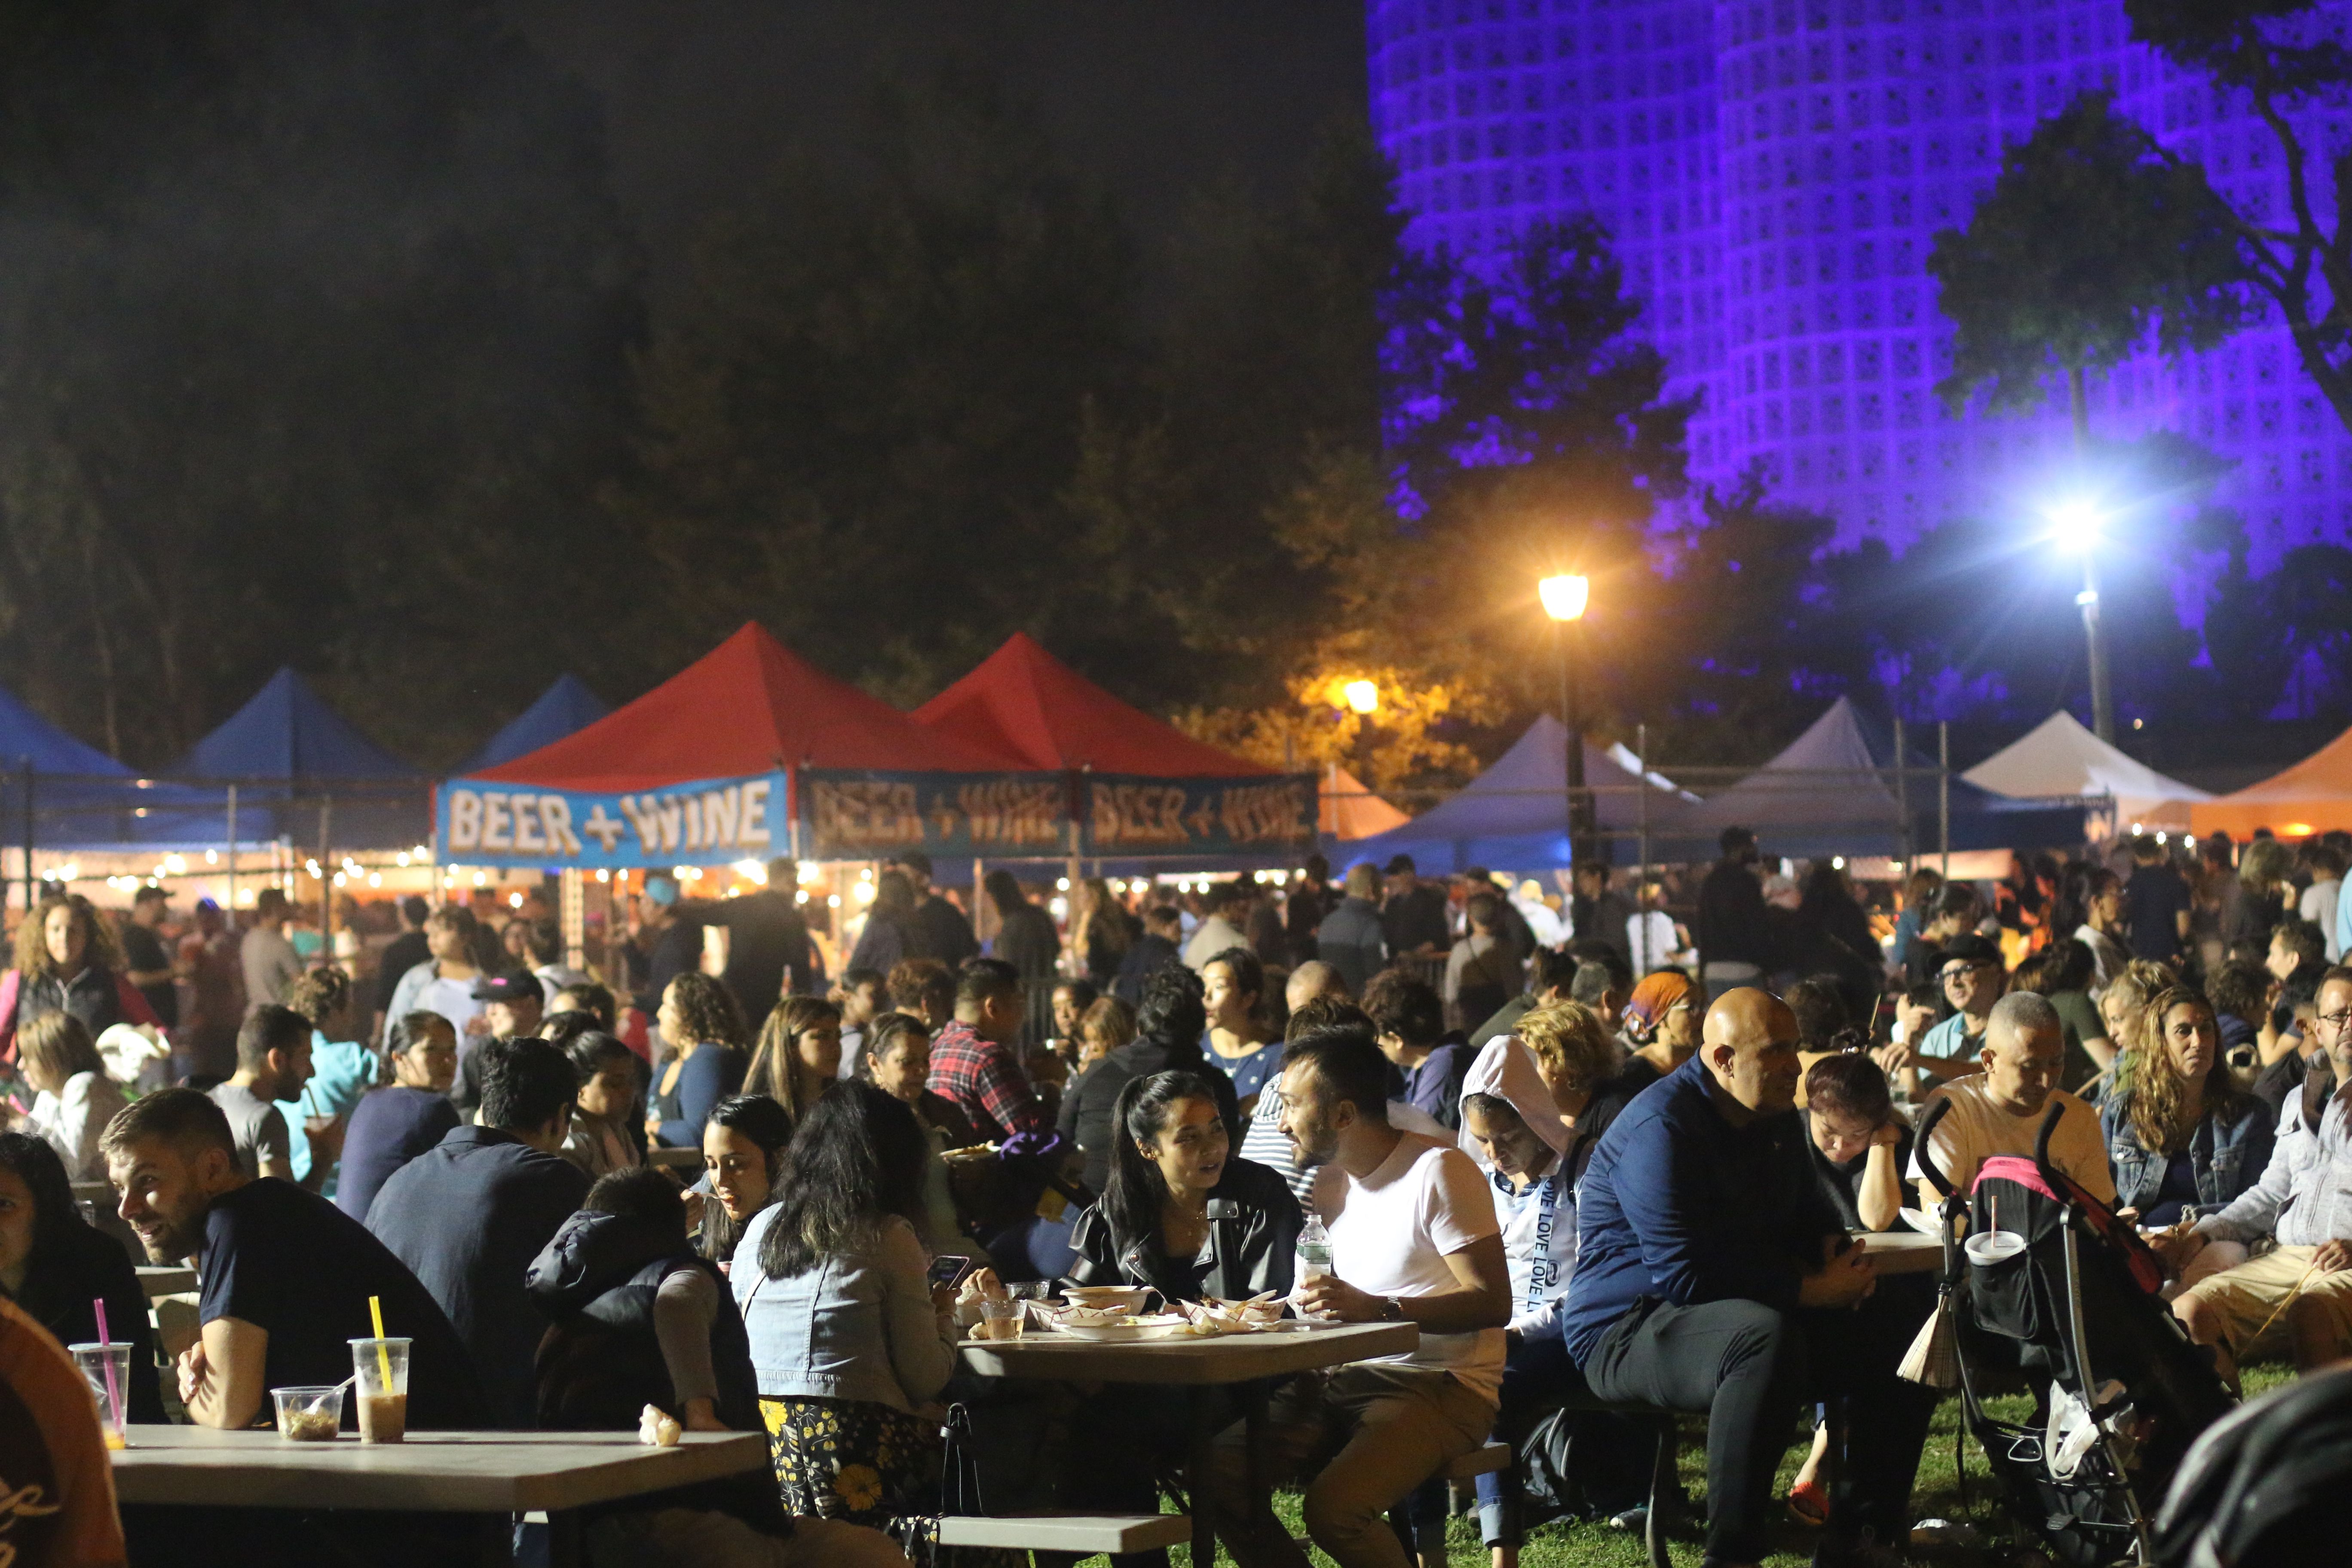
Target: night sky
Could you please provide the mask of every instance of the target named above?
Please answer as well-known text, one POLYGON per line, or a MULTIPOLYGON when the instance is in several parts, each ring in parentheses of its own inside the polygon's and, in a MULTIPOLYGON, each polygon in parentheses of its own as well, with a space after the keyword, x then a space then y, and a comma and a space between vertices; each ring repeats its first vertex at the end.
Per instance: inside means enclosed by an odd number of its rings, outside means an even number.
POLYGON ((616 188, 648 253, 657 296, 677 282, 701 225, 782 151, 799 142, 821 152, 839 142, 837 127, 884 62, 957 52, 992 67, 1033 103, 1076 164, 1110 186, 1147 250, 1170 227, 1187 192, 1231 176, 1277 186, 1296 172, 1319 128, 1339 115, 1361 115, 1367 91, 1361 5, 1355 0, 509 0, 508 10, 540 49, 596 88, 606 104, 616 188))

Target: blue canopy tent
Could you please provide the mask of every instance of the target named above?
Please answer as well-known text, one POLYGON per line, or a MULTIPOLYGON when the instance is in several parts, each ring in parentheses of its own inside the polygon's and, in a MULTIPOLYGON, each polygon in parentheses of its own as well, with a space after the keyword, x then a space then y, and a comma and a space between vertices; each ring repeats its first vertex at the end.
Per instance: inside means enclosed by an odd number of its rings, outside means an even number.
POLYGON ((178 847, 205 847, 226 844, 225 825, 216 821, 203 793, 136 776, 132 769, 50 724, 11 692, 0 687, 0 838, 21 845, 28 838, 36 848, 70 850, 146 849, 178 847), (28 784, 31 822, 27 823, 28 784))
POLYGON ((371 742, 322 700, 291 668, 281 668, 256 696, 165 772, 173 779, 215 786, 238 785, 239 837, 257 837, 241 820, 247 809, 270 812, 278 834, 305 843, 316 841, 323 810, 329 847, 335 849, 398 849, 428 842, 431 822, 431 780, 371 742))
MULTIPOLYGON (((1540 716, 1501 758, 1456 794, 1408 823, 1388 832, 1353 840, 1326 839, 1326 852, 1336 865, 1367 861, 1383 863, 1397 853, 1410 856, 1422 871, 1459 871, 1475 867, 1524 871, 1569 867, 1573 861, 1568 826, 1566 731, 1559 719, 1540 716)), ((1651 771, 1643 783, 1634 773, 1640 762, 1617 747, 1605 751, 1587 741, 1583 744, 1585 784, 1592 796, 1595 819, 1609 847, 1591 847, 1622 865, 1634 862, 1644 804, 1654 833, 1670 811, 1683 810, 1696 800, 1651 771)))
POLYGON ((560 676, 534 702, 499 730, 457 769, 462 776, 492 768, 568 736, 607 715, 612 709, 579 679, 568 673, 560 676))
MULTIPOLYGON (((1738 783, 1672 815, 1657 835, 1679 858, 1706 858, 1716 854, 1716 836, 1734 824, 1754 829, 1766 856, 1797 858, 1887 857, 1904 858, 1934 854, 1942 846, 1938 769, 1908 744, 1902 777, 1897 780, 1892 729, 1866 718, 1846 698, 1840 698, 1790 746, 1738 783)), ((2084 838, 2084 805, 2000 796, 1954 775, 1948 779, 1949 847, 1954 850, 2061 848, 2081 844, 2084 838)))

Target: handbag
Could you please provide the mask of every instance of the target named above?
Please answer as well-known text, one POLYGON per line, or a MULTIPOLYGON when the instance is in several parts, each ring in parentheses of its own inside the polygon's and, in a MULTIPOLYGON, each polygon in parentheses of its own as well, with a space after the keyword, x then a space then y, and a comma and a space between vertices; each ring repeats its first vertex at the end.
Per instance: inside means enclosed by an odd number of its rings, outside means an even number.
POLYGON ((936 1510, 928 1516, 907 1517, 900 1521, 898 1544, 910 1562, 940 1567, 957 1562, 985 1563, 1001 1559, 1003 1554, 992 1549, 947 1548, 937 1545, 940 1519, 986 1514, 968 1407, 961 1403, 950 1405, 940 1426, 943 1450, 936 1510))

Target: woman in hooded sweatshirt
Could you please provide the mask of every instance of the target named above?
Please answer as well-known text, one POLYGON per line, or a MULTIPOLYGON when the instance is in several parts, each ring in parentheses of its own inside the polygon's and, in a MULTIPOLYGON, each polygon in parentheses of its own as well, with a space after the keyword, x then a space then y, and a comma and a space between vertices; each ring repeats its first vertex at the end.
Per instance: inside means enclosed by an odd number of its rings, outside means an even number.
MULTIPOLYGON (((1619 1053, 1590 1010, 1573 1002, 1554 1002, 1532 1010, 1518 1021, 1516 1034, 1488 1041, 1465 1079, 1461 1143, 1488 1174, 1510 1271, 1513 1304, 1496 1433, 1498 1439, 1553 1453, 1552 1474, 1566 1475, 1564 1450, 1573 1437, 1577 1462, 1573 1472, 1586 1505, 1607 1516, 1636 1504, 1645 1488, 1636 1431, 1621 1417, 1596 1414, 1554 1415, 1561 1391, 1574 1383, 1559 1318, 1576 1258, 1575 1185, 1604 1131, 1629 1100, 1619 1085, 1619 1053)), ((1518 1535, 1504 1514, 1499 1477, 1479 1479, 1481 1528, 1496 1568, 1508 1568, 1517 1560, 1518 1535)))

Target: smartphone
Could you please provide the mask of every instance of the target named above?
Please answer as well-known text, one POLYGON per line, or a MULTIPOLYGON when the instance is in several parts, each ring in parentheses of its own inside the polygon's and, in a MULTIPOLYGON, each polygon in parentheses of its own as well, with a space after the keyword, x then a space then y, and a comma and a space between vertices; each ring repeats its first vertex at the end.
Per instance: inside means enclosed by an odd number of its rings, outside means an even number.
POLYGON ((961 1255, 942 1254, 933 1259, 927 1271, 927 1282, 933 1287, 957 1285, 971 1272, 978 1264, 974 1258, 961 1255))

